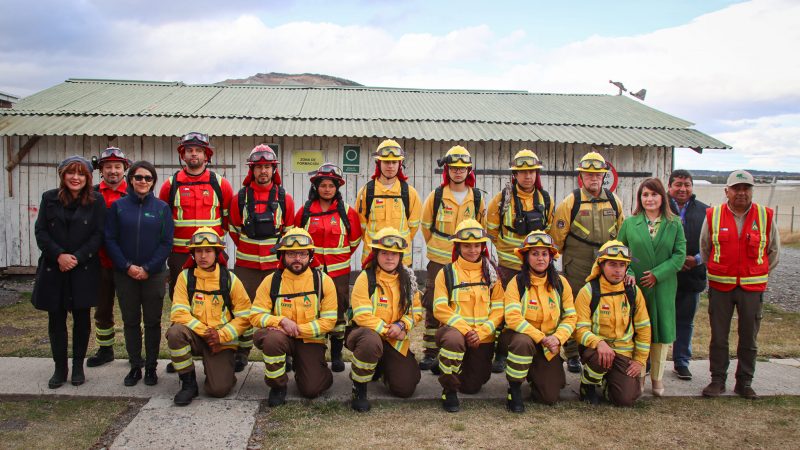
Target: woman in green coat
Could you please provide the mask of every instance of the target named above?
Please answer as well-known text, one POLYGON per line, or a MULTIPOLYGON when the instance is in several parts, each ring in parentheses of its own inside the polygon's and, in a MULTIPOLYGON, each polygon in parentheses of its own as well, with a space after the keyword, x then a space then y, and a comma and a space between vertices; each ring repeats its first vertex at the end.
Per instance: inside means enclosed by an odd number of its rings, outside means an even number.
MULTIPOLYGON (((670 210, 664 186, 659 179, 649 178, 640 185, 637 194, 637 204, 633 215, 624 221, 619 232, 618 239, 629 247, 635 259, 631 265, 631 269, 644 296, 651 322, 652 338, 650 353, 652 392, 654 396, 662 396, 664 392, 663 375, 669 345, 673 343, 676 335, 675 324, 676 317, 675 302, 677 287, 677 273, 684 263, 686 251, 686 241, 680 218, 673 215, 670 210)), ((644 387, 644 377, 640 380, 644 387)))

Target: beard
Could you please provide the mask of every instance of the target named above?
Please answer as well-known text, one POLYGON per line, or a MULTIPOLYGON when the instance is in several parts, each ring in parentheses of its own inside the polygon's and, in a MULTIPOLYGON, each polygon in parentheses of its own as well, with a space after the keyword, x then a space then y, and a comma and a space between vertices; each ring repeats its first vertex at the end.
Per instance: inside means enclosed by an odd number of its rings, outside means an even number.
POLYGON ((309 262, 304 264, 298 262, 294 262, 288 265, 286 265, 286 268, 292 273, 296 275, 299 275, 306 271, 310 264, 310 260, 309 262))

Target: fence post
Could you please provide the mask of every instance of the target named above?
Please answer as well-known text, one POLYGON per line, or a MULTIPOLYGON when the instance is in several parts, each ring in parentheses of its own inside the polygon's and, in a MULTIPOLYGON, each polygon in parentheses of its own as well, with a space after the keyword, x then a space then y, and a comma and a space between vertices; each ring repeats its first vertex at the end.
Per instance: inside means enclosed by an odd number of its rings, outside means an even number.
POLYGON ((791 211, 792 217, 791 215, 790 228, 790 232, 793 233, 794 231, 794 226, 795 210, 795 206, 792 206, 791 211))

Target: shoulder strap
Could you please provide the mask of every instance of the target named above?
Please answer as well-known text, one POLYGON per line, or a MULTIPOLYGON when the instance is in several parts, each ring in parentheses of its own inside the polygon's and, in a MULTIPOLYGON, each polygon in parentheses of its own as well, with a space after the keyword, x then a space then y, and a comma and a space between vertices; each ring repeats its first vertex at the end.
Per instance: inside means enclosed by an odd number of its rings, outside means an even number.
POLYGON ((238 207, 239 217, 241 218, 243 217, 243 213, 246 202, 246 195, 247 189, 249 189, 250 188, 246 186, 239 190, 238 195, 238 207))
POLYGON ((474 211, 474 218, 479 221, 479 213, 481 202, 481 191, 477 188, 472 188, 473 195, 474 211))
POLYGON ((305 228, 311 216, 310 209, 313 202, 310 198, 305 203, 303 207, 303 211, 302 213, 300 226, 301 228, 305 228))
POLYGON ((311 268, 312 272, 313 280, 313 289, 316 294, 318 301, 320 305, 324 297, 323 294, 324 294, 321 288, 322 284, 322 273, 319 269, 315 268, 311 268))
POLYGON ((524 293, 527 289, 527 286, 524 286, 524 281, 522 278, 521 273, 519 273, 515 275, 515 277, 516 283, 520 300, 522 299, 524 293))
POLYGON ((344 225, 347 237, 349 242, 350 233, 351 229, 351 225, 347 214, 349 207, 345 202, 343 198, 339 198, 337 201, 337 210, 339 214, 341 223, 344 225))
POLYGON ((444 274, 446 286, 447 294, 448 292, 448 297, 452 297, 453 286, 454 280, 453 267, 452 263, 451 263, 444 266, 442 270, 444 274))
POLYGON ((409 219, 411 214, 410 210, 409 189, 407 182, 401 180, 401 199, 403 203, 405 211, 406 218, 409 219))
POLYGON ((231 298, 232 280, 231 275, 227 267, 220 265, 220 274, 219 287, 223 298, 224 304, 227 309, 232 317, 234 317, 233 307, 231 298))
POLYGON ((574 221, 577 216, 581 206, 582 200, 581 189, 575 189, 573 192, 574 199, 573 204, 571 211, 570 218, 570 224, 574 221))
POLYGON ((176 171, 170 179, 169 207, 171 207, 174 205, 175 199, 179 185, 178 178, 180 171, 176 171))
POLYGON ((270 288, 270 297, 273 304, 273 309, 280 292, 280 287, 282 279, 282 270, 278 270, 273 273, 270 288))
MULTIPOLYGON (((277 192, 277 196, 278 204, 281 209, 282 215, 286 215, 286 192, 283 186, 278 186, 277 192)), ((273 186, 275 186, 274 183, 273 186)))
POLYGON ((600 291, 600 285, 599 278, 595 278, 590 281, 591 291, 593 292, 591 293, 590 312, 590 318, 593 316, 598 306, 601 292, 600 291))
POLYGON ((218 175, 214 172, 209 170, 209 183, 217 197, 218 204, 221 209, 223 208, 223 197, 221 187, 219 182, 218 175))
POLYGON ((373 179, 366 183, 366 196, 365 201, 366 205, 365 216, 369 221, 371 209, 375 194, 375 180, 373 179))
POLYGON ((615 217, 619 217, 619 206, 616 201, 616 199, 613 193, 609 190, 604 188, 604 191, 613 210, 615 214, 615 217))
POLYGON ((368 284, 369 298, 370 296, 370 300, 374 294, 375 290, 377 289, 377 285, 376 274, 374 269, 366 269, 368 284))
POLYGON ((637 294, 635 285, 629 285, 631 286, 625 285, 625 294, 627 298, 628 302, 630 306, 629 308, 630 314, 630 323, 632 324, 634 319, 636 308, 636 294, 637 294))
POLYGON ((190 268, 191 269, 184 269, 187 274, 187 280, 186 285, 188 301, 190 305, 192 305, 195 292, 196 292, 196 278, 194 274, 194 270, 190 268))
POLYGON ((438 212, 441 206, 443 195, 443 186, 438 186, 434 192, 433 207, 432 220, 430 228, 431 232, 432 231, 436 230, 436 224, 438 212))
POLYGON ((544 190, 539 190, 543 198, 544 210, 542 214, 543 218, 543 225, 547 228, 547 222, 551 204, 551 200, 550 196, 548 192, 544 190))

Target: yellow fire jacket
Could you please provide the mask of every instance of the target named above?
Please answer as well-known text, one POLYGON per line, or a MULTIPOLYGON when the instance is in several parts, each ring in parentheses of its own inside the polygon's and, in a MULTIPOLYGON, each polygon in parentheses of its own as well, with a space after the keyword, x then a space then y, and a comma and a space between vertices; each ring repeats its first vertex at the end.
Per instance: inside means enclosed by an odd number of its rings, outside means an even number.
POLYGON ((431 192, 423 204, 422 213, 421 230, 426 243, 428 259, 443 265, 452 262, 453 243, 446 237, 431 231, 430 226, 435 222, 435 228, 444 234, 452 235, 457 227, 463 220, 476 218, 486 228, 486 209, 484 199, 481 199, 477 217, 474 210, 474 194, 471 188, 467 193, 462 203, 458 204, 449 186, 444 186, 442 196, 442 203, 437 213, 437 217, 433 219, 433 208, 435 192, 431 192))
MULTIPOLYGON (((409 184, 408 189, 410 214, 407 219, 403 202, 400 197, 402 184, 398 181, 388 188, 376 180, 375 185, 375 197, 370 212, 370 217, 365 217, 367 192, 365 184, 358 192, 355 207, 358 213, 363 235, 364 244, 362 256, 362 264, 371 252, 371 243, 376 233, 384 227, 395 227, 410 244, 420 225, 421 209, 421 201, 416 190, 409 184), (383 195, 388 196, 395 196, 398 198, 376 198, 383 195)), ((403 264, 410 268, 412 261, 412 244, 404 252, 403 264)))
POLYGON ((477 285, 458 288, 461 283, 477 283, 482 282, 482 262, 469 262, 460 257, 453 264, 454 281, 452 294, 448 294, 444 272, 447 268, 442 269, 436 277, 433 304, 434 316, 439 322, 455 328, 465 336, 469 331, 475 330, 483 343, 490 343, 494 341, 495 331, 502 324, 504 307, 503 299, 504 293, 502 283, 496 279, 490 293, 490 287, 485 285, 477 285))
POLYGON ((184 270, 178 278, 176 282, 170 316, 171 322, 185 325, 200 336, 204 336, 209 328, 217 329, 220 337, 220 342, 224 348, 235 349, 238 345, 238 338, 249 328, 250 300, 241 281, 230 271, 231 289, 230 294, 233 311, 228 311, 224 304, 223 295, 211 295, 200 292, 195 292, 190 304, 187 289, 187 270, 193 270, 196 278, 196 289, 211 292, 219 290, 220 269, 218 263, 212 272, 197 268, 184 270))
POLYGON ((274 303, 270 296, 271 283, 275 273, 268 275, 259 286, 256 292, 256 297, 251 308, 250 324, 254 327, 262 328, 269 327, 282 328, 280 323, 282 319, 287 318, 295 322, 298 326, 300 333, 299 337, 306 343, 324 343, 327 333, 333 330, 337 317, 337 296, 335 286, 331 278, 326 274, 322 273, 322 299, 320 300, 314 290, 313 272, 310 268, 297 276, 288 269, 283 271, 278 298, 274 303))
POLYGON ((582 345, 595 349, 602 339, 613 348, 616 353, 626 356, 645 364, 649 353, 651 337, 650 321, 645 301, 640 289, 636 288, 636 311, 633 319, 634 323, 630 325, 630 311, 623 283, 613 285, 600 275, 600 288, 602 293, 613 292, 620 292, 615 295, 601 296, 595 313, 590 315, 591 286, 588 282, 579 292, 576 298, 575 303, 577 314, 577 327, 574 334, 576 340, 582 345))
MULTIPOLYGON (((572 292, 569 284, 565 278, 560 276, 563 289, 562 296, 546 282, 546 277, 538 277, 531 273, 531 286, 520 295, 516 280, 512 279, 507 286, 504 299, 505 305, 505 320, 507 327, 519 333, 523 333, 531 337, 536 343, 540 343, 543 338, 550 335, 557 337, 562 346, 574 332, 577 319, 572 292)), ((547 359, 551 360, 555 355, 545 347, 544 352, 547 359)))
MULTIPOLYGON (((525 236, 511 232, 506 226, 513 228, 515 205, 513 195, 509 200, 505 213, 499 209, 503 193, 501 190, 489 203, 486 222, 487 226, 487 231, 497 251, 500 266, 517 271, 521 270, 521 262, 514 252, 514 248, 520 248, 525 236)), ((518 195, 523 207, 523 211, 531 211, 534 207, 534 193, 528 193, 518 190, 518 195)), ((546 215, 548 229, 552 221, 554 207, 552 201, 546 215)), ((543 204, 544 200, 540 191, 535 190, 539 203, 543 204)))
POLYGON ((390 274, 377 267, 376 272, 376 288, 372 296, 369 295, 369 286, 367 272, 363 270, 356 280, 351 297, 351 305, 353 312, 353 321, 359 326, 372 329, 404 356, 407 354, 410 344, 410 332, 416 324, 423 319, 423 309, 421 305, 419 291, 414 294, 411 308, 406 311, 400 310, 400 286, 398 274, 390 274), (399 341, 386 336, 389 325, 399 321, 405 322, 406 334, 405 339, 399 341))

